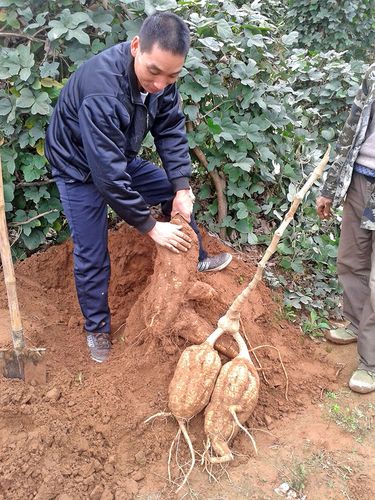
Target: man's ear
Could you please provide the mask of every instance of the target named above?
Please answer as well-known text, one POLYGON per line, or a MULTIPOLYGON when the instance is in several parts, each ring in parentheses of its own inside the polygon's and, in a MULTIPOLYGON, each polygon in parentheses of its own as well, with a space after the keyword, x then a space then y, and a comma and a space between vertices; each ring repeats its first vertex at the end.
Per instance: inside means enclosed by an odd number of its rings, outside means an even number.
POLYGON ((131 53, 134 58, 140 50, 140 41, 139 36, 136 36, 132 39, 131 44, 131 53))

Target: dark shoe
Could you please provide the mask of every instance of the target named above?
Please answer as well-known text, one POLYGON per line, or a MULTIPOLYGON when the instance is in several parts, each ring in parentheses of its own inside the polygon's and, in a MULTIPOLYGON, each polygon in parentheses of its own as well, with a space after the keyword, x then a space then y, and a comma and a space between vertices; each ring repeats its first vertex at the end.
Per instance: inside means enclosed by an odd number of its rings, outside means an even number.
POLYGON ((105 362, 108 358, 110 354, 111 348, 110 335, 107 333, 87 332, 87 344, 89 348, 90 354, 91 359, 99 363, 105 362))
POLYGON ((375 391, 375 373, 373 372, 361 369, 356 369, 353 373, 349 381, 349 386, 352 391, 364 394, 369 393, 375 391))
POLYGON ((207 258, 199 262, 197 267, 198 271, 203 272, 219 271, 223 269, 228 266, 232 259, 232 255, 228 253, 221 253, 211 257, 207 257, 207 258))
POLYGON ((333 343, 342 345, 357 342, 357 334, 348 328, 340 327, 341 328, 332 329, 325 332, 325 338, 333 343))

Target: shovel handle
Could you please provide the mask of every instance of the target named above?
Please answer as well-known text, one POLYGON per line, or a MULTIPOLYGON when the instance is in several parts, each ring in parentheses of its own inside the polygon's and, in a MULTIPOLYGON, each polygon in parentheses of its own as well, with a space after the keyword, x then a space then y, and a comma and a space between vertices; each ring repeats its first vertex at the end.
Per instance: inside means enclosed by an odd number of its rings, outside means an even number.
POLYGON ((0 157, 0 247, 1 259, 6 289, 7 293, 9 310, 10 314, 13 346, 16 351, 21 351, 24 346, 24 342, 22 324, 19 307, 16 286, 16 282, 11 252, 8 235, 5 212, 5 205, 2 172, 1 155, 0 157))

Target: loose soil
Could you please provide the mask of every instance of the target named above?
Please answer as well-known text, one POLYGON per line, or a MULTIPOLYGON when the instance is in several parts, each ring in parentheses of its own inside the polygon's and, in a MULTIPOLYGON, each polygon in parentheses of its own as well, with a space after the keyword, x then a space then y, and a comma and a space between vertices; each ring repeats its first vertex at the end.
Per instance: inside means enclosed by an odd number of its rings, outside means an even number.
MULTIPOLYGON (((361 396, 342 391, 356 362, 355 346, 335 346, 314 342, 301 333, 299 327, 283 319, 277 295, 262 283, 257 287, 242 314, 243 330, 251 346, 272 345, 279 349, 288 377, 288 385, 276 350, 266 347, 255 351, 263 369, 259 403, 247 423, 257 442, 259 453, 255 456, 249 438, 241 432, 232 443, 235 460, 224 468, 217 466, 205 471, 199 462, 185 489, 177 495, 173 493, 183 477, 172 454, 172 484, 167 477, 168 451, 178 429, 174 419, 162 418, 143 423, 150 415, 167 410, 168 385, 181 352, 190 336, 212 333, 221 316, 254 274, 257 256, 233 252, 216 239, 205 235, 205 243, 210 253, 229 251, 233 253, 232 265, 220 273, 195 273, 195 251, 189 256, 173 256, 167 267, 160 266, 162 255, 151 241, 123 223, 110 232, 109 243, 112 267, 110 303, 113 314, 113 353, 109 363, 99 365, 89 360, 72 274, 72 246, 69 242, 33 256, 16 266, 17 285, 27 344, 47 348, 48 377, 46 386, 28 385, 16 380, 0 379, 0 499, 70 500, 83 499, 103 500, 191 498, 208 499, 279 498, 273 490, 286 481, 297 493, 311 499, 374 499, 375 440, 372 424, 375 406, 375 395, 361 396), (366 407, 368 424, 362 435, 350 433, 328 415, 333 403, 326 399, 327 390, 344 407, 366 407)), ((0 274, 0 345, 9 345, 9 323, 3 278, 0 274)), ((188 426, 195 449, 201 454, 204 448, 203 417, 199 414, 188 426)), ((182 441, 178 447, 178 464, 187 471, 190 454, 182 441)))

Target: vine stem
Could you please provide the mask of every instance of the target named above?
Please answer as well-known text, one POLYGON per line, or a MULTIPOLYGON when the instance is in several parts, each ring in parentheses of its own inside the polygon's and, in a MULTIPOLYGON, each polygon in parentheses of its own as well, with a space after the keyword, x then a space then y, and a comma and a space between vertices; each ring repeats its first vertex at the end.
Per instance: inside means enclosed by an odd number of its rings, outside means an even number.
MULTIPOLYGON (((219 171, 215 167, 212 171, 208 169, 208 161, 205 155, 201 149, 197 146, 193 148, 192 147, 192 151, 202 166, 206 169, 210 176, 214 185, 217 197, 218 207, 218 221, 219 225, 223 221, 227 214, 227 201, 225 196, 226 182, 225 177, 221 175, 219 171)), ((189 133, 194 131, 193 123, 190 121, 186 121, 186 128, 189 133)), ((225 237, 225 228, 220 228, 220 235, 222 238, 225 237)))
POLYGON ((33 37, 33 36, 22 33, 10 32, 0 32, 0 37, 4 37, 4 38, 8 37, 23 38, 27 39, 31 41, 35 41, 37 42, 44 43, 45 41, 41 39, 33 37))
POLYGON ((229 308, 226 314, 218 320, 217 327, 233 335, 239 331, 240 323, 239 324, 241 310, 247 299, 252 291, 257 285, 262 278, 266 264, 275 252, 280 239, 288 225, 292 221, 298 207, 306 194, 314 183, 322 174, 329 160, 330 148, 330 144, 323 158, 313 171, 303 186, 296 194, 289 209, 282 222, 274 234, 270 244, 267 248, 262 258, 258 264, 256 272, 253 278, 246 288, 240 293, 229 308))
POLYGON ((10 226, 19 226, 27 224, 44 216, 58 211, 57 209, 52 209, 48 211, 33 217, 24 221, 14 222, 9 223, 10 226))
POLYGON ((48 180, 39 181, 25 182, 21 182, 17 183, 15 187, 17 188, 30 187, 39 187, 55 183, 55 180, 51 179, 46 179, 48 180))

